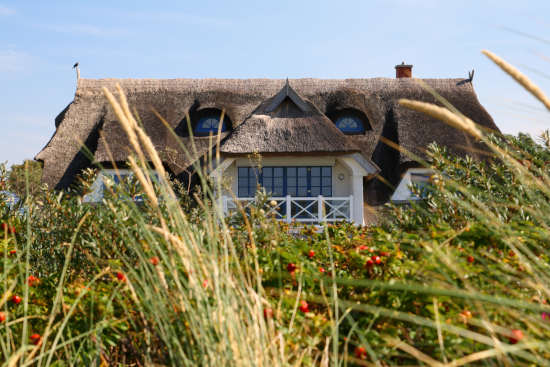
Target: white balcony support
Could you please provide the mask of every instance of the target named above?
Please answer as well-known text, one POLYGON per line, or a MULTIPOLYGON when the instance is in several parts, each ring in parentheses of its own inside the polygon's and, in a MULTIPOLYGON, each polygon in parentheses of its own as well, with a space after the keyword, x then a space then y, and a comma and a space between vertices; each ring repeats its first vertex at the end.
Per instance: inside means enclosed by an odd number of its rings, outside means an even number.
POLYGON ((353 201, 352 208, 352 221, 357 225, 364 225, 363 204, 363 177, 368 175, 367 171, 358 163, 354 157, 349 156, 344 156, 337 159, 344 164, 352 173, 351 180, 351 197, 353 201))
POLYGON ((289 223, 292 221, 291 208, 291 197, 292 196, 288 195, 286 197, 286 213, 285 218, 286 216, 286 222, 289 223))

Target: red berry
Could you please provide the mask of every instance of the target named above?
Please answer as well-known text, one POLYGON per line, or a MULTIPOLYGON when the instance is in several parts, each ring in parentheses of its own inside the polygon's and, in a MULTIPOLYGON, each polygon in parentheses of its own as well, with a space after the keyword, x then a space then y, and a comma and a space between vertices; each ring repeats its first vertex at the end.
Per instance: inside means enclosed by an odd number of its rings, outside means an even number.
POLYGON ((39 344, 41 338, 40 334, 35 333, 30 336, 31 341, 34 345, 38 345, 38 342, 39 344))
POLYGON ((126 279, 124 274, 121 272, 117 272, 116 275, 117 279, 121 281, 125 281, 125 279, 126 279))
POLYGON ((467 257, 467 261, 470 263, 473 263, 475 259, 474 258, 472 255, 470 255, 467 257))
POLYGON ((366 358, 366 351, 364 347, 356 347, 354 351, 356 358, 362 359, 366 358))
POLYGON ((36 277, 32 275, 31 274, 28 278, 27 283, 28 281, 29 286, 33 286, 37 284, 39 282, 39 278, 36 277))
POLYGON ((386 257, 390 255, 390 253, 385 251, 382 251, 378 254, 381 256, 386 257))
POLYGON ((315 256, 315 252, 314 250, 310 250, 308 253, 308 256, 310 259, 314 257, 315 256))
POLYGON ((22 300, 20 296, 16 295, 13 295, 11 299, 13 303, 18 304, 20 304, 21 300, 22 300))
POLYGON ((373 266, 374 264, 373 260, 369 259, 366 261, 366 267, 370 267, 369 268, 373 266))
POLYGON ((16 250, 10 250, 9 254, 12 255, 16 254, 16 250))
POLYGON ((381 263, 381 258, 379 256, 375 255, 374 254, 371 258, 374 263, 378 265, 379 264, 381 263))
POLYGON ((9 228, 9 232, 12 234, 15 234, 16 232, 15 228, 14 226, 10 226, 9 228))
POLYGON ((6 231, 8 229, 8 225, 5 223, 1 223, 1 227, 2 231, 6 231))
POLYGON ((361 245, 357 248, 361 251, 366 250, 369 250, 369 247, 365 245, 361 245))
POLYGON ((155 256, 150 258, 150 263, 155 266, 159 264, 159 258, 155 256))
POLYGON ((302 300, 301 299, 299 308, 301 312, 305 313, 309 312, 309 307, 308 303, 304 300, 302 300))
POLYGON ((273 317, 273 309, 271 308, 265 308, 263 311, 264 318, 269 318, 273 317))
POLYGON ((320 267, 319 270, 320 273, 325 273, 325 269, 322 267, 320 267))
POLYGON ((286 270, 290 273, 294 272, 296 269, 296 265, 293 263, 289 263, 286 268, 288 269, 286 270))
POLYGON ((515 329, 511 331, 511 336, 509 336, 509 341, 511 344, 515 344, 522 340, 524 337, 524 335, 522 331, 518 329, 515 329))
POLYGON ((4 312, 0 312, 0 323, 4 322, 6 320, 6 316, 4 312))
POLYGON ((511 257, 515 257, 515 252, 513 250, 509 250, 508 256, 509 255, 511 257))

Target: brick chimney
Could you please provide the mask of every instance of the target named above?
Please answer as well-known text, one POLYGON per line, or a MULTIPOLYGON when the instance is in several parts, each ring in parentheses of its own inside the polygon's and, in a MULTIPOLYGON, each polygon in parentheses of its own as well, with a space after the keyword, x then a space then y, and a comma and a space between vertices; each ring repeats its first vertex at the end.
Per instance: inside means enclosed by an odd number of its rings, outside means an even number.
POLYGON ((395 66, 396 72, 396 78, 412 78, 412 69, 413 65, 406 65, 403 60, 402 64, 398 65, 395 66))

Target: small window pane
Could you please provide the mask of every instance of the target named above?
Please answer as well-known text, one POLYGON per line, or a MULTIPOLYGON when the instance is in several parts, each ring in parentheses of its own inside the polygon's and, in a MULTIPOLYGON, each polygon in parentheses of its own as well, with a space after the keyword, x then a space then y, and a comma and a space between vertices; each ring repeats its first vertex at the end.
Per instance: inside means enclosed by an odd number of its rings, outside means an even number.
POLYGON ((311 180, 311 186, 320 186, 321 184, 321 178, 319 177, 313 177, 312 175, 311 180))
POLYGON ((320 176, 321 174, 321 168, 319 167, 312 167, 311 170, 311 174, 312 178, 314 176, 320 176))
POLYGON ((322 195, 325 196, 329 197, 332 196, 331 188, 329 187, 323 187, 322 190, 322 195))
POLYGON ((272 177, 273 173, 273 169, 270 167, 264 167, 262 173, 263 173, 263 177, 272 177))
POLYGON ((316 187, 312 186, 311 189, 311 195, 313 196, 317 196, 321 194, 321 189, 320 187, 316 187))
POLYGON ((289 187, 296 186, 296 177, 287 177, 287 184, 289 187))
POLYGON ((296 167, 288 167, 287 170, 287 176, 290 177, 296 177, 296 167))
POLYGON ((287 194, 292 196, 296 196, 297 194, 297 192, 296 187, 288 187, 287 190, 287 194))
POLYGON ((240 167, 239 166, 238 171, 239 176, 248 176, 248 167, 240 167))
POLYGON ((322 175, 325 176, 330 176, 332 175, 331 168, 332 167, 322 167, 322 175))
POLYGON ((298 196, 302 197, 306 197, 308 193, 307 192, 307 187, 299 187, 298 190, 298 196))
POLYGON ((301 186, 307 186, 307 177, 299 177, 298 180, 298 185, 301 186))
POLYGON ((307 177, 307 168, 305 167, 298 167, 298 176, 301 177, 307 177))
POLYGON ((278 167, 274 168, 274 176, 277 177, 281 177, 281 178, 283 177, 283 173, 284 171, 283 167, 278 167))
POLYGON ((322 185, 325 186, 331 186, 331 178, 329 177, 323 177, 322 180, 322 185))

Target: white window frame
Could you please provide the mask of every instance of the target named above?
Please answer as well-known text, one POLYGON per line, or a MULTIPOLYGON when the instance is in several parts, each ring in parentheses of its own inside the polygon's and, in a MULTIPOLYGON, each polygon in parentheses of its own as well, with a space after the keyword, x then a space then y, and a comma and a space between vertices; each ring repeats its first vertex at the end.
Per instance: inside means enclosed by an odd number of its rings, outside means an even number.
MULTIPOLYGON (((103 169, 98 173, 97 177, 91 186, 90 192, 83 196, 83 202, 88 203, 97 203, 102 201, 104 197, 104 190, 103 190, 105 182, 104 179, 107 178, 110 180, 114 180, 115 177, 118 176, 123 180, 127 177, 134 177, 134 172, 129 169, 103 169)), ((158 181, 159 177, 155 170, 150 173, 152 174, 158 181)), ((141 198, 137 198, 133 200, 136 202, 141 202, 144 200, 141 198)))
POLYGON ((416 201, 424 199, 414 194, 411 190, 411 186, 415 183, 412 176, 421 176, 425 177, 425 181, 428 182, 430 177, 435 173, 433 170, 424 168, 412 168, 407 170, 390 199, 392 203, 397 204, 402 204, 416 201))

